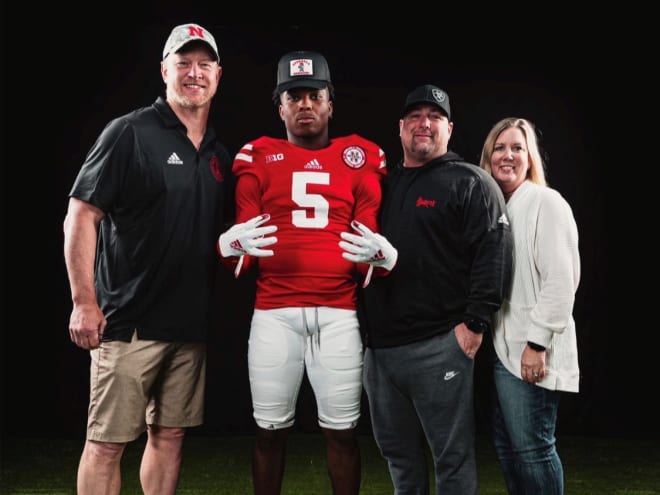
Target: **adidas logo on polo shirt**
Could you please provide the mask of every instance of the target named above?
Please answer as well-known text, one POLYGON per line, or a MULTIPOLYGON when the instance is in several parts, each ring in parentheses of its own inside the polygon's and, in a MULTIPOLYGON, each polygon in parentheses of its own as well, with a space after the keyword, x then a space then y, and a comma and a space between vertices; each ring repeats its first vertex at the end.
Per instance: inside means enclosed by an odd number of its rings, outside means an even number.
POLYGON ((170 156, 167 161, 168 164, 175 165, 181 165, 184 163, 183 162, 174 151, 170 156))

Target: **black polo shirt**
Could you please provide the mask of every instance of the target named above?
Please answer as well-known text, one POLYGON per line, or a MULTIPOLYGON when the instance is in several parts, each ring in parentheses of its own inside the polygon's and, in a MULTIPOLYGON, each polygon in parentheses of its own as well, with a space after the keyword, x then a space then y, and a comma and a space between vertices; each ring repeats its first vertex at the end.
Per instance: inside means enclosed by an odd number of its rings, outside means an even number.
POLYGON ((198 152, 186 135, 186 129, 163 98, 159 97, 153 105, 139 109, 111 121, 105 128, 89 152, 69 195, 98 207, 106 214, 100 226, 95 271, 96 292, 99 304, 108 321, 103 340, 129 340, 135 328, 140 339, 171 341, 201 341, 206 338, 209 324, 211 299, 218 258, 215 246, 233 202, 233 182, 230 157, 226 149, 217 139, 214 131, 209 125, 198 152))

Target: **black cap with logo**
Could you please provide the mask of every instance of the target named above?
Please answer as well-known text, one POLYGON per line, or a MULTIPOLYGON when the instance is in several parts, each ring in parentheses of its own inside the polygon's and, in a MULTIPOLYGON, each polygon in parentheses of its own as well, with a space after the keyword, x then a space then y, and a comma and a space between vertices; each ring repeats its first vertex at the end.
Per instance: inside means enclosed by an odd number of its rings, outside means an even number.
POLYGON ((446 92, 438 87, 433 85, 427 84, 416 88, 407 95, 404 106, 402 110, 402 118, 415 106, 423 104, 430 104, 439 107, 447 116, 449 120, 451 118, 449 98, 446 92))
POLYGON ((319 89, 327 88, 332 90, 332 86, 329 67, 327 62, 324 56, 317 52, 311 51, 295 51, 286 54, 280 58, 278 63, 277 82, 273 95, 278 95, 283 92, 296 87, 303 87, 319 89))

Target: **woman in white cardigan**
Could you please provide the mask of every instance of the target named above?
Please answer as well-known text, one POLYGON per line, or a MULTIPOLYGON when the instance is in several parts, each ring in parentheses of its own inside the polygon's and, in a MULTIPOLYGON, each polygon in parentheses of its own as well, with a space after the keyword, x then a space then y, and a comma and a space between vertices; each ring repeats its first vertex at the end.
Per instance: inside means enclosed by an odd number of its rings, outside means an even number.
POLYGON ((495 392, 493 423, 494 445, 510 494, 562 495, 564 486, 563 467, 557 451, 555 434, 560 392, 579 392, 579 370, 575 323, 572 314, 580 273, 577 226, 570 206, 557 191, 547 186, 542 159, 533 123, 521 118, 506 118, 496 123, 488 134, 482 150, 480 166, 492 175, 504 193, 514 240, 514 268, 509 296, 494 317, 492 336, 496 355, 493 373, 495 392))

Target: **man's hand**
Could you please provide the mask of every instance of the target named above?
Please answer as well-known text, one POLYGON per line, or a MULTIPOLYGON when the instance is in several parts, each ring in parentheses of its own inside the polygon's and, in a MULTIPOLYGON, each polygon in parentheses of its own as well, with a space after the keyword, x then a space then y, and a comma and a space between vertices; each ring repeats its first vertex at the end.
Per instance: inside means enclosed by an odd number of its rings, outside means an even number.
POLYGON ((277 242, 277 237, 273 236, 265 237, 277 231, 277 226, 273 225, 269 226, 259 227, 270 219, 270 214, 262 214, 243 223, 236 224, 219 236, 218 244, 222 257, 241 256, 246 254, 258 257, 274 256, 273 250, 262 249, 263 247, 271 245, 277 242))
POLYGON ((340 234, 343 240, 339 242, 339 246, 345 251, 342 255, 346 260, 356 263, 367 263, 373 266, 379 266, 391 271, 395 265, 398 258, 398 252, 389 242, 385 237, 377 233, 372 232, 369 228, 355 220, 351 222, 351 227, 362 235, 356 235, 345 231, 340 234))
POLYGON ((69 328, 71 341, 81 348, 89 350, 99 348, 103 334, 107 325, 107 321, 97 303, 93 302, 82 303, 74 302, 73 310, 70 317, 69 328))
POLYGON ((463 321, 454 327, 455 335, 459 345, 465 354, 474 360, 476 354, 482 343, 484 334, 472 332, 463 321))

